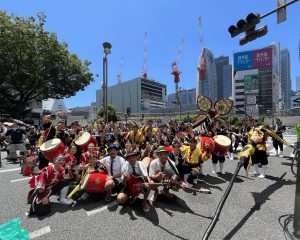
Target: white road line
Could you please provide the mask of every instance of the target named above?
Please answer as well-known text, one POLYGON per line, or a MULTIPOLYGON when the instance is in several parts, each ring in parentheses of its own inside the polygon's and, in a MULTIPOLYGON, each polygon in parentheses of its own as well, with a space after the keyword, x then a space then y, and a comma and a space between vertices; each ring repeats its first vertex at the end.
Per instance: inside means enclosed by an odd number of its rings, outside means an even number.
POLYGON ((290 158, 294 158, 295 156, 294 152, 292 151, 290 155, 289 156, 290 158))
POLYGON ((88 211, 86 211, 86 214, 89 216, 96 214, 108 209, 110 207, 112 207, 118 205, 118 202, 116 201, 114 201, 109 204, 101 208, 96 209, 88 211))
POLYGON ((10 169, 0 170, 0 173, 10 172, 15 171, 21 170, 21 168, 14 168, 10 169))
POLYGON ((16 182, 28 180, 32 178, 33 177, 25 177, 27 178, 23 178, 9 181, 12 182, 10 183, 16 182))
POLYGON ((51 230, 50 226, 46 226, 48 227, 45 227, 31 233, 29 233, 30 237, 30 239, 33 239, 39 237, 43 235, 51 232, 51 230))

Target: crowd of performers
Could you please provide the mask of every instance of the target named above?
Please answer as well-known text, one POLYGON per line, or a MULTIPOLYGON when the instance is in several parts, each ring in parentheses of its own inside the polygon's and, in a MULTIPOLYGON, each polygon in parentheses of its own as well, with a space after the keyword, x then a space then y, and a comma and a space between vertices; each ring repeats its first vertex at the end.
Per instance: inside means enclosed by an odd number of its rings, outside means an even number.
MULTIPOLYGON (((54 194, 59 194, 59 203, 69 205, 85 200, 95 193, 102 193, 106 202, 111 201, 112 194, 117 194, 117 201, 121 204, 129 203, 134 204, 136 199, 140 194, 143 196, 142 207, 145 212, 149 211, 151 207, 148 200, 150 190, 154 191, 150 200, 155 201, 160 193, 167 198, 173 198, 172 188, 192 188, 197 183, 197 179, 208 169, 207 161, 212 160, 212 174, 224 174, 225 158, 233 160, 239 145, 245 146, 250 140, 259 136, 255 146, 256 150, 252 158, 252 175, 261 178, 265 178, 268 161, 266 142, 268 135, 266 131, 261 131, 257 119, 247 119, 241 125, 232 126, 226 121, 215 120, 207 122, 205 128, 199 127, 195 129, 192 125, 180 123, 174 121, 154 127, 152 120, 148 120, 145 124, 139 125, 133 122, 126 125, 122 123, 113 123, 105 124, 99 120, 93 125, 83 128, 75 121, 67 128, 64 120, 59 120, 55 126, 52 121, 60 116, 60 114, 44 116, 42 129, 38 131, 33 126, 26 130, 15 123, 0 124, 0 147, 6 147, 8 155, 7 159, 14 162, 17 158, 16 149, 20 150, 21 170, 24 175, 31 175, 32 177, 29 183, 31 189, 28 195, 28 202, 30 206, 29 214, 45 215, 51 211, 50 196, 54 194)), ((277 119, 273 130, 281 137, 286 127, 277 119)), ((283 144, 274 138, 273 142, 277 156, 282 156, 283 144)), ((209 193, 208 189, 203 189, 203 193, 209 193)))

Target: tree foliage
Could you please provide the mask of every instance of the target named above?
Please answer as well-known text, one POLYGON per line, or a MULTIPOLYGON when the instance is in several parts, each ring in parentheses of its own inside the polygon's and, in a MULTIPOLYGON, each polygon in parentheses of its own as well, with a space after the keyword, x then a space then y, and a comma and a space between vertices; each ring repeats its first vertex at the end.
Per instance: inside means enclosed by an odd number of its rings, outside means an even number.
POLYGON ((75 95, 77 91, 82 90, 93 80, 88 68, 90 61, 81 61, 78 56, 69 52, 67 44, 59 42, 55 33, 47 32, 44 28, 46 18, 44 14, 38 13, 37 18, 31 17, 26 17, 10 16, 0 10, 0 108, 0 112, 11 114, 14 117, 22 117, 30 110, 29 105, 32 100, 40 100, 50 98, 60 98, 69 97, 75 95))
MULTIPOLYGON (((110 121, 115 122, 119 121, 119 118, 116 112, 116 110, 114 106, 109 104, 107 107, 108 107, 108 121, 110 122, 112 122, 110 121)), ((103 118, 104 120, 104 108, 102 107, 98 112, 98 116, 99 118, 103 118)))

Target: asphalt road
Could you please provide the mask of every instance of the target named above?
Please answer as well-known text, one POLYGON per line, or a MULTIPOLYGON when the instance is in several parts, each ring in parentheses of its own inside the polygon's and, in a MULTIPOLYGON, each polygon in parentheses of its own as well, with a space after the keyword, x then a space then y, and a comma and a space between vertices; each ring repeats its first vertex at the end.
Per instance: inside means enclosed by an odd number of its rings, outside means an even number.
MULTIPOLYGON (((210 187, 212 194, 206 194, 186 192, 182 190, 175 192, 176 198, 172 201, 161 198, 151 204, 151 212, 143 213, 139 199, 135 205, 118 206, 114 198, 110 204, 105 204, 103 199, 90 199, 79 204, 75 208, 59 205, 55 196, 51 196, 52 208, 52 213, 44 218, 28 217, 24 213, 30 209, 26 203, 26 199, 29 188, 27 184, 28 180, 20 174, 19 166, 4 161, 5 152, 1 152, 4 165, 0 169, 0 224, 17 217, 22 219, 21 227, 30 232, 32 239, 139 239, 201 239, 214 214, 217 206, 229 182, 238 162, 226 159, 225 166, 226 175, 211 175, 211 162, 205 162, 204 173, 208 174, 200 180, 196 187, 210 187)), ((295 178, 290 169, 292 148, 284 147, 283 158, 272 156, 274 151, 270 141, 268 141, 268 149, 270 153, 267 175, 265 179, 245 177, 244 169, 240 172, 221 214, 218 222, 209 239, 253 239, 258 240, 267 239, 278 240, 285 239, 282 227, 278 224, 278 217, 287 214, 293 214, 295 194, 295 178)), ((296 136, 290 135, 284 137, 290 143, 296 142, 296 136)))

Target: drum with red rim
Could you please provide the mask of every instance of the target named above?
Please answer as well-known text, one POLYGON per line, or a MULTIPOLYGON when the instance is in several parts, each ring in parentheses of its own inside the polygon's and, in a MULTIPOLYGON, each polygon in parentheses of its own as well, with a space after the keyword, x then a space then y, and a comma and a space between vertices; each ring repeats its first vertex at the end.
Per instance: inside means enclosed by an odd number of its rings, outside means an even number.
POLYGON ((212 153, 215 147, 215 143, 213 139, 214 138, 206 137, 200 137, 200 141, 199 141, 198 145, 200 148, 202 153, 203 152, 212 153))
POLYGON ((100 193, 104 191, 107 175, 103 173, 90 173, 92 174, 87 174, 82 185, 81 186, 81 190, 83 190, 87 192, 100 193))
POLYGON ((83 150, 86 150, 87 149, 89 144, 92 143, 93 143, 95 147, 96 145, 96 140, 89 132, 85 132, 75 140, 75 144, 80 148, 83 150))
POLYGON ((225 156, 229 149, 231 144, 231 140, 226 136, 222 135, 218 135, 214 137, 213 138, 215 143, 215 147, 213 153, 218 156, 225 156))
POLYGON ((44 143, 40 146, 40 149, 45 158, 51 162, 53 162, 54 158, 60 154, 63 154, 65 150, 65 146, 63 142, 59 139, 58 138, 54 138, 54 139, 49 140, 44 143))

